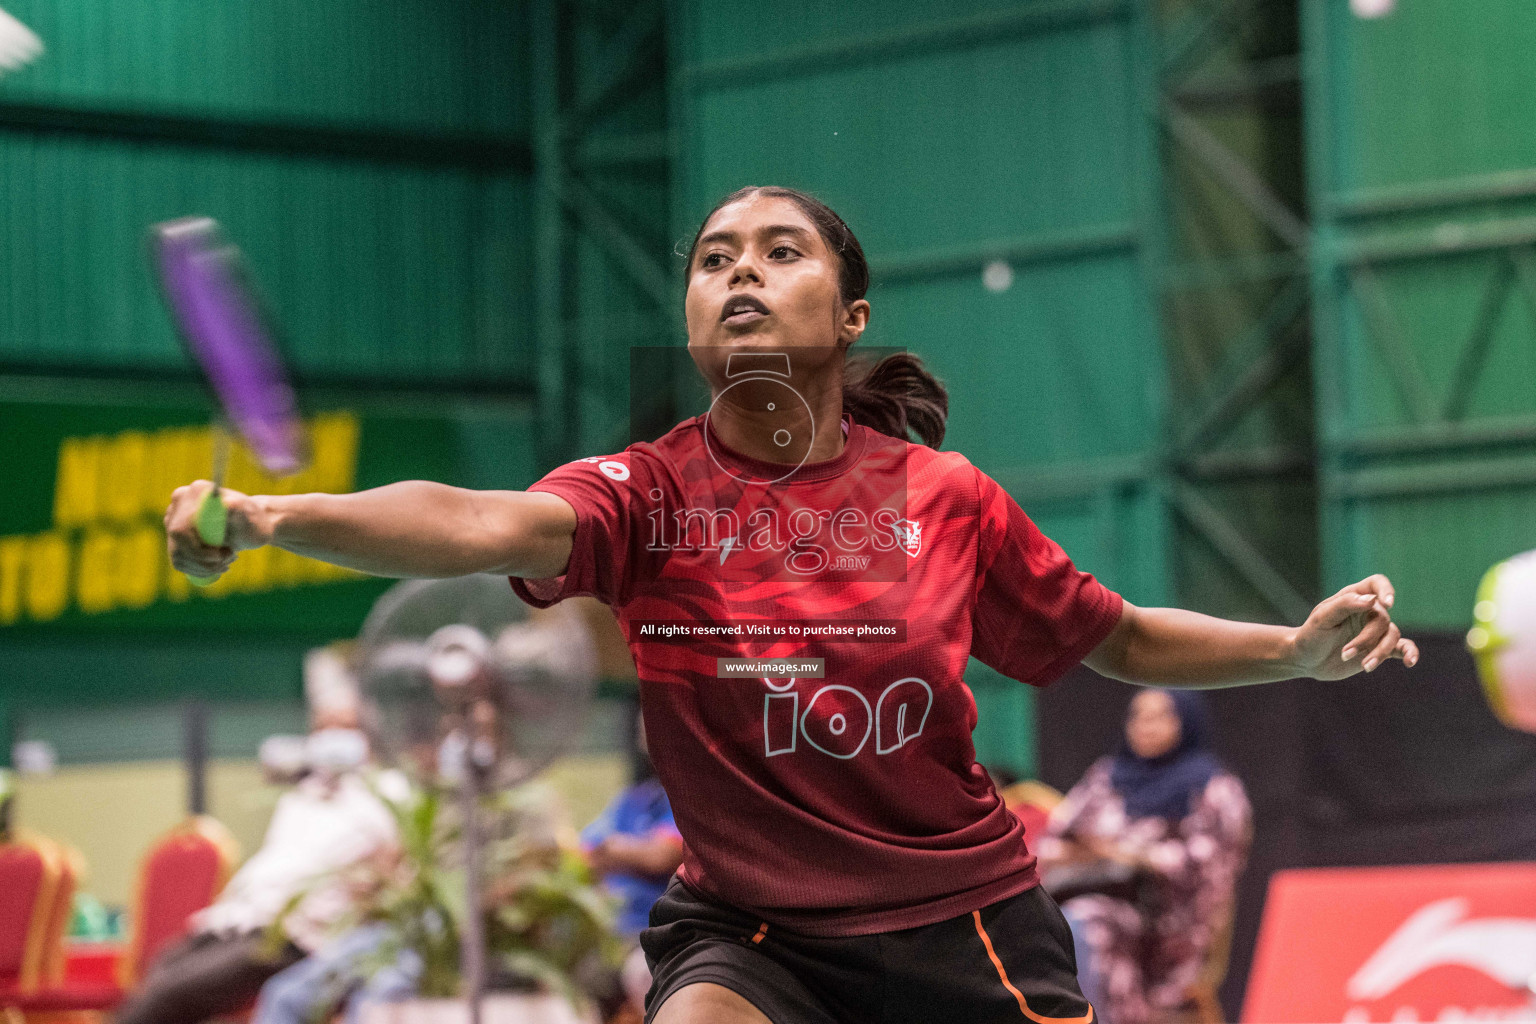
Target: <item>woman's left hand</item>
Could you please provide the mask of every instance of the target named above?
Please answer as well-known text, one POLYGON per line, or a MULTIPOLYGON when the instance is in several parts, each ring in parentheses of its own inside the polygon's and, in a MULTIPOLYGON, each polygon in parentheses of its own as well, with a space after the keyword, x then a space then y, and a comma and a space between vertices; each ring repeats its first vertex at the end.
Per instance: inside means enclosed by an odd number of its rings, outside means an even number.
POLYGON ((1419 654, 1416 644, 1402 636, 1398 626, 1391 621, 1390 610, 1394 597, 1390 581, 1383 574, 1375 574, 1342 590, 1317 605, 1294 636, 1294 664, 1303 675, 1322 680, 1344 679, 1362 670, 1370 672, 1389 658, 1399 658, 1410 668, 1418 662, 1419 654))

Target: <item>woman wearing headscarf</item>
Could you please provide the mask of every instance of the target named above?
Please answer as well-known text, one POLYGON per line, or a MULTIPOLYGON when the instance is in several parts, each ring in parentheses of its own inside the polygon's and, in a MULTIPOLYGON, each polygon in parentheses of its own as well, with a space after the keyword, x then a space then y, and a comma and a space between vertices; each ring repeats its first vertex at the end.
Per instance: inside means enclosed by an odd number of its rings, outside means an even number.
POLYGON ((1128 870, 1102 872, 1101 891, 1066 896, 1063 907, 1078 940, 1080 977, 1085 993, 1110 1024, 1146 1024, 1181 1006, 1229 912, 1237 877, 1246 861, 1251 827, 1251 810, 1241 782, 1221 765, 1209 747, 1204 698, 1194 691, 1149 689, 1132 699, 1120 751, 1097 761, 1054 811, 1039 854, 1048 865, 1099 864, 1128 870))

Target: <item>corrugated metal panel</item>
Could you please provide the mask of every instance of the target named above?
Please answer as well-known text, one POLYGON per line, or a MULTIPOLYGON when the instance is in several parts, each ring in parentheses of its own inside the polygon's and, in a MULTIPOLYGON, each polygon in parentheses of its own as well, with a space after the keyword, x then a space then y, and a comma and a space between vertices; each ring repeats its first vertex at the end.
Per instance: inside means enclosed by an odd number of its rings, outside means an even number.
POLYGON ((1536 10, 1518 0, 1488 0, 1473 17, 1455 0, 1421 0, 1376 21, 1354 19, 1345 5, 1311 0, 1307 3, 1308 139, 1312 196, 1320 217, 1313 251, 1320 434, 1325 445, 1323 529, 1326 584, 1332 588, 1376 570, 1393 576, 1401 596, 1396 614, 1410 623, 1460 628, 1467 622, 1478 578, 1491 562, 1536 545, 1536 389, 1532 389, 1536 314, 1536 139, 1526 130, 1531 86, 1523 63, 1536 39, 1536 10))
POLYGON ((522 133, 527 126, 526 59, 517 4, 419 0, 266 0, 260 3, 230 3, 189 0, 12 0, 6 7, 41 35, 48 47, 47 57, 31 69, 8 77, 0 91, 7 98, 133 108, 189 108, 205 113, 307 121, 351 121, 405 127, 522 133))
POLYGON ((291 159, 99 140, 13 135, 0 140, 0 363, 117 369, 184 366, 144 258, 144 231, 154 221, 195 212, 217 217, 246 252, 284 330, 297 369, 316 376, 409 377, 422 382, 476 376, 527 377, 529 362, 525 317, 529 276, 526 184, 516 179, 364 162, 291 159))

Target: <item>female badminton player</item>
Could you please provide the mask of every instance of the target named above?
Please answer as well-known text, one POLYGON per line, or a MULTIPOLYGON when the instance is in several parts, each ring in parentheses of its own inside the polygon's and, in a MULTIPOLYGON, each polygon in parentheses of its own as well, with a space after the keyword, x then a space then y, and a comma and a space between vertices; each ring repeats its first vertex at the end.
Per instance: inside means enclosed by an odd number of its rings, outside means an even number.
POLYGON ((1391 620, 1392 585, 1379 574, 1340 590, 1294 628, 1233 622, 1173 608, 1136 608, 1073 564, 996 483, 955 452, 940 452, 948 396, 917 359, 901 353, 861 369, 847 354, 869 323, 868 268, 858 241, 835 212, 805 193, 765 186, 732 193, 705 219, 688 257, 687 349, 714 396, 711 410, 627 451, 566 464, 524 492, 477 492, 411 481, 347 495, 250 496, 227 490, 228 546, 201 543, 193 522, 208 481, 177 489, 165 519, 174 566, 202 576, 224 572, 240 550, 268 544, 379 575, 409 578, 504 572, 523 599, 541 606, 578 594, 598 596, 616 610, 637 663, 652 761, 672 800, 687 855, 641 939, 654 976, 647 1017, 658 1024, 1006 1021, 1093 1023, 1094 1013, 1077 988, 1069 929, 1039 881, 1022 829, 973 757, 974 701, 961 679, 970 654, 1025 683, 1043 687, 1081 661, 1109 678, 1164 687, 1214 687, 1308 677, 1336 679, 1419 654, 1391 620))

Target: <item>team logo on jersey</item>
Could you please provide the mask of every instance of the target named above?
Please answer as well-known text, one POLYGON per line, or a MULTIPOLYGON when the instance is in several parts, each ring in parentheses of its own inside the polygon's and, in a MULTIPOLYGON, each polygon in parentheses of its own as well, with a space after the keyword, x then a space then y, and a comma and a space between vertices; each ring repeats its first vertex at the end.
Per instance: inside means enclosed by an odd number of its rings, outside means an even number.
POLYGON ((578 461, 596 465, 603 474, 616 481, 623 481, 629 479, 630 473, 628 465, 624 462, 617 461, 611 457, 596 456, 584 458, 578 461))
POLYGON ((906 519, 901 519, 892 524, 892 530, 898 542, 910 557, 915 557, 920 553, 922 538, 921 525, 919 521, 906 519))

